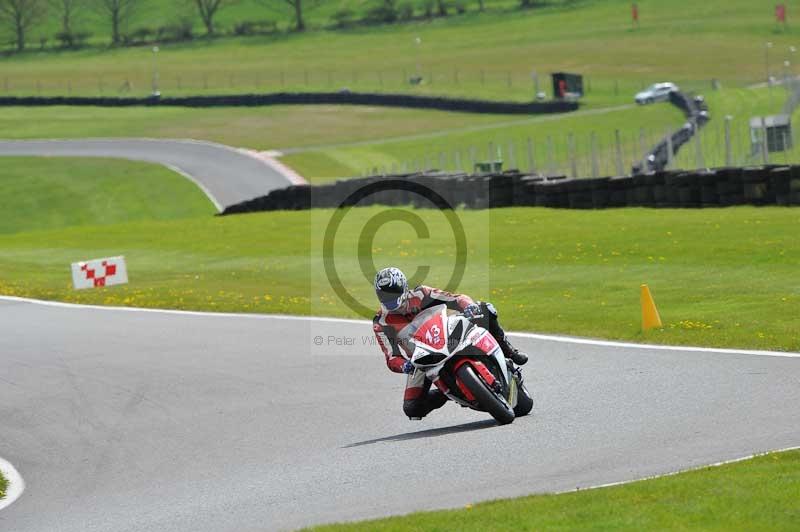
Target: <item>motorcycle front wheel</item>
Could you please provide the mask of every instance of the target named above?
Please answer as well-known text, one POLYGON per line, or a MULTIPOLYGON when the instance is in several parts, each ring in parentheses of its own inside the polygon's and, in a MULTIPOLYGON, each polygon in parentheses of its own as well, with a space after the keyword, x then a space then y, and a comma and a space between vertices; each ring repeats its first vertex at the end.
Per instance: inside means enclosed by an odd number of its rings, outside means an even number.
POLYGON ((523 383, 517 382, 518 389, 517 390, 517 403, 514 409, 516 417, 521 417, 530 413, 534 404, 533 399, 529 392, 523 383))
POLYGON ((489 413, 500 424, 509 424, 514 420, 515 416, 514 411, 506 401, 495 393, 483 379, 478 376, 472 366, 468 362, 459 368, 457 372, 457 376, 473 395, 480 406, 489 413))

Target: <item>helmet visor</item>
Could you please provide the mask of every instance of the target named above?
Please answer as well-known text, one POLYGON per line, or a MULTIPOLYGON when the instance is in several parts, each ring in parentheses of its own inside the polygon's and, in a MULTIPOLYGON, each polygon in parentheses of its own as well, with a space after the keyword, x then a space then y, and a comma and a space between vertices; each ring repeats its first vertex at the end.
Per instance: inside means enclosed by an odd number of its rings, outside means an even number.
POLYGON ((388 310, 391 311, 395 310, 401 307, 406 298, 405 292, 398 293, 394 292, 378 291, 377 294, 378 298, 383 306, 388 310))

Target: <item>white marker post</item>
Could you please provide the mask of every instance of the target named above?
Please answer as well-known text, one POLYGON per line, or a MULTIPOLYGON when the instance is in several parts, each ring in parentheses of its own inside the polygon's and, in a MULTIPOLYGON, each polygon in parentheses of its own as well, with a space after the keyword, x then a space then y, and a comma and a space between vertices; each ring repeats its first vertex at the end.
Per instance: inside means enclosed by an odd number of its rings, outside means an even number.
POLYGON ((127 271, 124 256, 98 259, 83 262, 71 263, 73 283, 75 289, 82 289, 109 286, 128 283, 127 271))

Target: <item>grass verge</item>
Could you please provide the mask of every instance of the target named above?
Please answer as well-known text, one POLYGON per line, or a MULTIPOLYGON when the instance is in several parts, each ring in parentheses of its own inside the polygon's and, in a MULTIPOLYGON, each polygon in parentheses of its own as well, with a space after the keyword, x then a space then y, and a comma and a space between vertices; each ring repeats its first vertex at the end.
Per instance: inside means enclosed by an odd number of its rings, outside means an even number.
POLYGON ((8 485, 7 480, 2 473, 1 471, 0 473, 0 499, 1 499, 5 498, 6 494, 7 486, 8 485))
POLYGON ((762 455, 750 460, 721 466, 704 468, 676 475, 632 483, 620 486, 554 495, 540 495, 468 505, 466 509, 415 513, 405 516, 347 524, 339 524, 314 528, 318 531, 418 531, 549 530, 666 530, 689 529, 718 530, 795 530, 800 519, 800 450, 762 455))
MULTIPOLYGON (((574 211, 522 208, 456 212, 467 234, 468 251, 464 278, 457 289, 495 303, 509 329, 675 344, 800 351, 800 292, 795 279, 800 260, 800 241, 795 237, 800 218, 798 209, 737 207, 728 209, 674 210, 625 209, 598 211, 574 211), (649 283, 665 324, 664 330, 640 332, 639 284, 649 283)), ((0 294, 85 303, 202 310, 356 316, 334 292, 324 273, 320 238, 333 211, 277 212, 217 218, 207 217, 169 221, 137 221, 100 227, 88 226, 0 235, 0 294), (127 256, 131 285, 76 292, 71 289, 68 268, 69 262, 119 254, 127 256)), ((430 231, 430 238, 418 238, 411 226, 394 220, 377 230, 370 254, 375 265, 395 264, 411 273, 423 264, 432 266, 425 282, 445 287, 457 260, 448 221, 440 211, 400 209, 423 218, 430 231)), ((368 249, 359 252, 359 235, 371 219, 387 211, 378 207, 352 209, 337 234, 334 256, 342 284, 360 303, 374 307, 368 249)))
POLYGON ((600 175, 616 175, 615 131, 620 130, 623 167, 626 171, 666 134, 679 128, 685 119, 681 111, 666 103, 641 107, 627 106, 605 109, 585 110, 574 113, 532 117, 463 129, 419 134, 402 138, 377 140, 291 152, 282 158, 283 162, 315 181, 323 181, 346 175, 358 175, 367 172, 413 171, 418 168, 433 168, 445 170, 471 170, 471 162, 502 159, 506 168, 546 171, 551 175, 572 175, 570 156, 576 158, 577 177, 592 176, 592 136, 600 175))
POLYGON ((38 230, 87 225, 105 225, 138 220, 166 220, 210 215, 216 212, 207 197, 190 181, 158 165, 120 160, 65 158, 3 157, 0 167, 0 197, 7 199, 0 217, 0 233, 13 233, 25 230, 38 230))
POLYGON ((475 127, 526 119, 519 116, 493 115, 354 106, 276 106, 240 109, 236 108, 198 109, 168 107, 148 108, 52 107, 48 108, 6 107, 0 115, 0 136, 5 139, 130 137, 167 138, 193 138, 213 141, 233 146, 264 150, 328 145, 475 127))

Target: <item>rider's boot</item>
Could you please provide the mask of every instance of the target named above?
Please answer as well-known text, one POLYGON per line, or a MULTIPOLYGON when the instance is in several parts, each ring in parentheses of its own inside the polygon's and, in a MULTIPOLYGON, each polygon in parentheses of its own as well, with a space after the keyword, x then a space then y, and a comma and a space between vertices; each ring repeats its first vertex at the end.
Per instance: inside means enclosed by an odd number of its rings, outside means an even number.
POLYGON ((500 325, 498 319, 498 315, 494 306, 490 303, 482 302, 481 307, 484 313, 483 323, 478 323, 488 329, 498 342, 506 358, 511 360, 518 365, 524 365, 528 360, 528 356, 521 352, 510 343, 504 331, 500 325))
POLYGON ((528 356, 524 353, 520 351, 511 344, 508 340, 507 336, 504 335, 502 339, 499 342, 501 348, 506 358, 512 360, 516 365, 520 366, 526 364, 528 360, 528 356))
POLYGON ((438 390, 429 390, 421 398, 414 400, 404 402, 404 411, 410 420, 420 420, 434 410, 442 407, 449 400, 446 396, 438 390))

